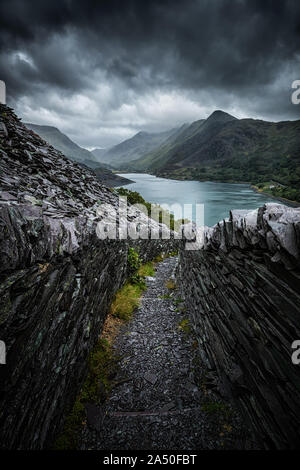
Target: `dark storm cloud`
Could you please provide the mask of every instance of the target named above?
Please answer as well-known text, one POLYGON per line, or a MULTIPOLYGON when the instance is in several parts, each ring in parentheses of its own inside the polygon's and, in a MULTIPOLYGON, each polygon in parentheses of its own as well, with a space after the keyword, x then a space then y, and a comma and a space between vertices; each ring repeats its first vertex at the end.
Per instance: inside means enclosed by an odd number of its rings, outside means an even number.
POLYGON ((176 90, 207 106, 228 107, 230 102, 243 113, 272 118, 298 118, 299 108, 290 104, 291 82, 300 78, 300 2, 296 0, 232 0, 112 1, 75 1, 69 0, 45 1, 3 0, 0 4, 0 68, 1 78, 7 81, 9 97, 14 105, 25 96, 37 107, 42 96, 47 103, 46 95, 52 92, 71 97, 73 93, 93 94, 100 83, 108 83, 115 91, 102 103, 103 93, 98 95, 100 108, 114 110, 131 103, 133 94, 140 97, 155 90, 166 93, 176 90))

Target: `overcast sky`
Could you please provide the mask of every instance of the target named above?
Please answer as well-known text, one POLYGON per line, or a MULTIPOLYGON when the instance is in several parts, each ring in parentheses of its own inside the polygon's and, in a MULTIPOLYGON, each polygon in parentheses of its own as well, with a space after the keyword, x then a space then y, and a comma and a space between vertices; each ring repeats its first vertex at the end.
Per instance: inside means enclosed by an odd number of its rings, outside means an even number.
POLYGON ((206 117, 217 108, 239 117, 252 117, 276 121, 300 118, 300 106, 291 104, 291 83, 300 77, 300 0, 119 0, 96 1, 50 0, 0 0, 0 78, 6 81, 8 95, 7 101, 25 121, 56 126, 81 146, 89 148, 111 146, 141 131, 161 131, 206 117))

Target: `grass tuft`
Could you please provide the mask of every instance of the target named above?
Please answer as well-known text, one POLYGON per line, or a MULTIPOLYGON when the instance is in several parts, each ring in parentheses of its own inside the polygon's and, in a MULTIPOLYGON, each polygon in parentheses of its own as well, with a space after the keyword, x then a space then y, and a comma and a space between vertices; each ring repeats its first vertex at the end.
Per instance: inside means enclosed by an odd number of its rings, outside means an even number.
POLYGON ((231 416, 232 412, 229 406, 225 403, 223 403, 215 401, 211 401, 202 405, 202 410, 210 414, 214 414, 221 415, 225 418, 227 419, 231 416))
POLYGON ((170 279, 165 283, 166 288, 171 289, 169 290, 174 290, 176 288, 176 284, 175 284, 174 280, 170 279))
POLYGON ((179 322, 178 327, 178 328, 184 332, 184 333, 189 334, 191 332, 191 328, 190 324, 189 319, 183 319, 179 322))
POLYGON ((140 298, 142 293, 145 289, 144 284, 136 284, 126 283, 123 288, 118 291, 112 304, 110 311, 111 315, 115 316, 123 320, 129 320, 131 317, 135 309, 139 306, 140 302, 140 298))
POLYGON ((152 261, 149 262, 141 266, 138 271, 139 276, 144 277, 148 276, 153 277, 155 274, 155 263, 152 261))

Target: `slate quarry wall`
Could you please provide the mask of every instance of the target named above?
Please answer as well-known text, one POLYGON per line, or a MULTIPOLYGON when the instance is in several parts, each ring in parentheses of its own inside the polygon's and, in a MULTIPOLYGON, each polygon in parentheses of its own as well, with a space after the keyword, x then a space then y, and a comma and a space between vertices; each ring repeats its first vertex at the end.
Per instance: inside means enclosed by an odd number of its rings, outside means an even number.
POLYGON ((197 241, 186 246, 195 250, 181 250, 178 277, 187 305, 192 314, 192 321, 199 345, 199 349, 210 377, 217 376, 218 387, 223 394, 234 399, 263 447, 283 449, 300 447, 300 368, 291 361, 292 351, 291 346, 294 340, 300 339, 300 209, 293 209, 277 204, 267 204, 256 211, 231 211, 230 218, 211 228, 198 230, 197 241))
MULTIPOLYGON (((144 261, 152 259, 162 252, 173 252, 181 241, 169 240, 100 240, 96 234, 97 223, 103 219, 96 210, 105 206, 107 212, 117 209, 119 201, 117 195, 101 184, 93 173, 68 159, 22 125, 9 107, 0 105, 0 339, 6 343, 6 365, 0 365, 0 447, 4 449, 44 449, 50 447, 63 422, 65 413, 72 404, 86 376, 88 356, 100 335, 102 326, 115 293, 123 284, 127 276, 128 246, 134 246, 144 261)), ((133 207, 128 205, 127 222, 133 224, 138 220, 141 226, 151 227, 161 233, 166 227, 152 221, 133 207)))

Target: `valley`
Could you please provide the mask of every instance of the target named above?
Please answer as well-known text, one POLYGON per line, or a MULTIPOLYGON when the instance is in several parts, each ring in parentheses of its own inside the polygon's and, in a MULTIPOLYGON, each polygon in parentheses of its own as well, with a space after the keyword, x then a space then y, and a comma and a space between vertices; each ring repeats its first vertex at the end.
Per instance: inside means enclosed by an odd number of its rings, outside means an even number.
POLYGON ((300 202, 300 121, 269 122, 251 119, 238 119, 222 111, 216 110, 206 119, 202 119, 189 124, 185 124, 170 133, 168 137, 159 145, 154 146, 153 150, 146 152, 140 146, 135 136, 121 145, 129 145, 135 157, 130 160, 115 152, 114 147, 109 150, 109 155, 114 156, 110 162, 116 169, 129 172, 148 173, 161 177, 181 180, 212 181, 232 183, 247 183, 259 187, 272 196, 295 202, 300 202), (266 184, 270 181, 275 181, 275 184, 266 184))
MULTIPOLYGON (((0 3, 0 452, 22 465, 49 462, 91 466, 119 464, 134 468, 146 465, 194 465, 235 464, 266 456, 269 464, 274 451, 300 450, 300 1, 215 0, 167 1, 13 0, 0 3)), ((281 455, 287 465, 287 452, 281 455)))

